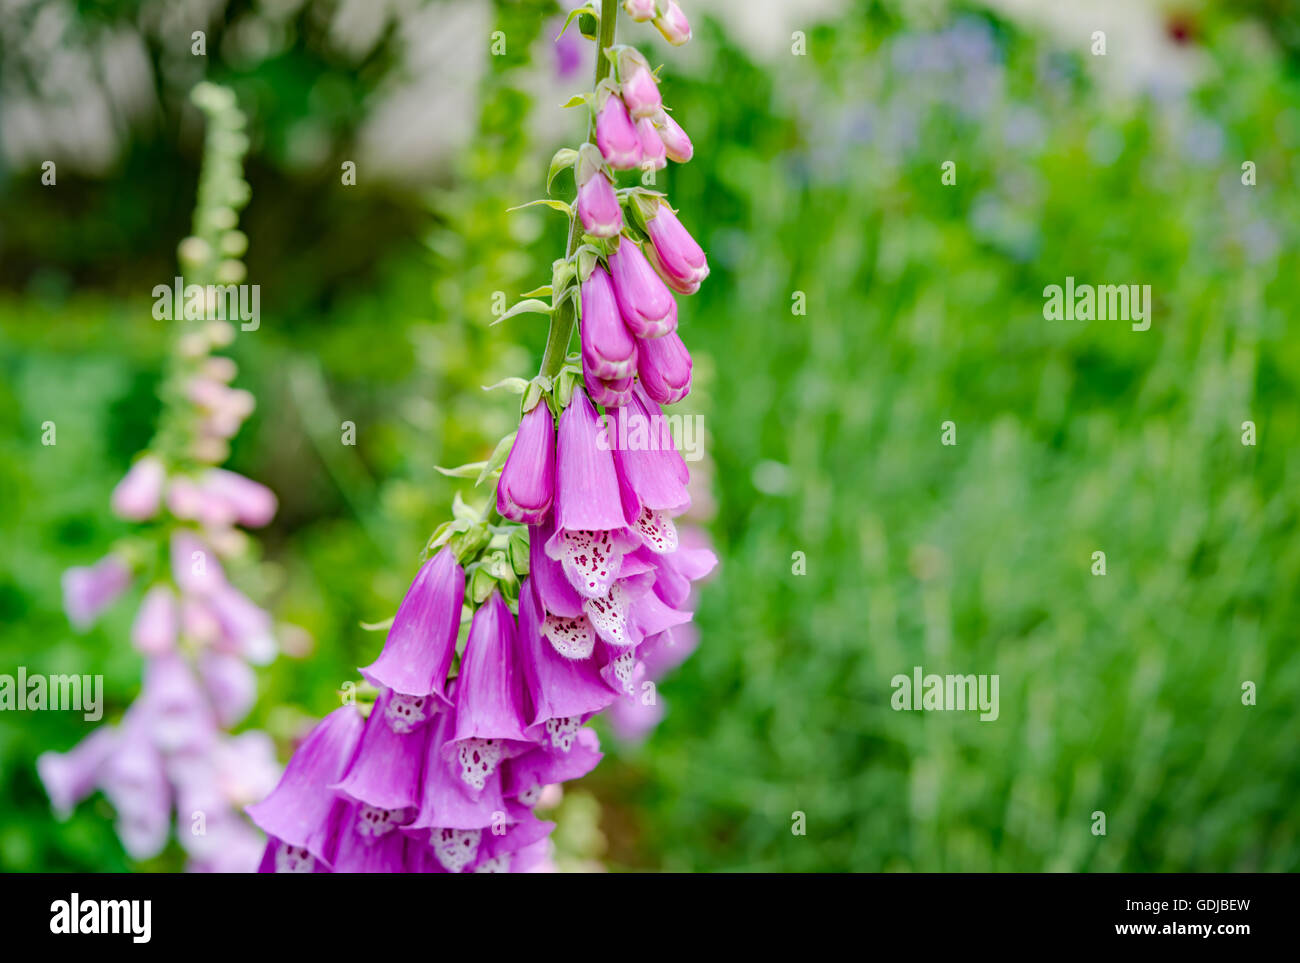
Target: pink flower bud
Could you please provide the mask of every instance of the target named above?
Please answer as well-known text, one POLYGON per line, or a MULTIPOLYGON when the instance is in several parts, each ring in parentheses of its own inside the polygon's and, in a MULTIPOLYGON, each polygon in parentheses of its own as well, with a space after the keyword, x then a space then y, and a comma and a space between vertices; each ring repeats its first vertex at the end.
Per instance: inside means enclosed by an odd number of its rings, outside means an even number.
POLYGON ((637 338, 655 338, 666 334, 676 328, 676 306, 672 295, 648 261, 638 245, 625 238, 619 241, 618 249, 607 258, 617 303, 625 324, 637 338))
POLYGON ((134 521, 143 521, 154 517, 159 509, 166 477, 165 469, 160 459, 150 455, 137 460, 114 489, 111 496, 111 509, 121 518, 134 521))
POLYGON ((547 516, 553 499, 555 482, 555 426, 547 403, 540 402, 524 415, 497 485, 497 508, 502 517, 521 523, 538 524, 547 516))
POLYGON ((152 587, 146 592, 131 629, 131 640, 136 649, 146 655, 160 655, 172 650, 175 644, 178 628, 178 607, 173 593, 165 586, 160 584, 152 587))
POLYGON ((660 204, 655 215, 646 220, 646 229, 653 244, 645 253, 664 280, 674 290, 683 294, 694 294, 709 273, 706 256, 698 244, 685 229, 667 204, 660 204))
POLYGON ((623 7, 626 14, 633 20, 637 22, 646 22, 654 19, 657 13, 656 0, 624 0, 623 7))
POLYGON ((607 164, 615 170, 626 170, 638 168, 641 158, 640 140, 624 103, 617 95, 609 95, 598 113, 596 124, 596 142, 607 164))
POLYGON ((621 379, 602 379, 588 374, 584 360, 584 380, 589 395, 592 402, 608 408, 613 407, 620 407, 628 403, 631 397, 633 379, 630 375, 621 379))
POLYGON ((663 169, 666 165, 666 148, 651 117, 641 117, 636 124, 636 129, 641 145, 642 155, 641 168, 651 167, 656 170, 663 169))
POLYGON ((690 392, 692 360, 680 337, 674 332, 660 338, 638 341, 638 372, 641 383, 650 398, 660 404, 672 404, 685 398, 690 392))
POLYGON ((584 376, 588 373, 603 379, 617 379, 631 376, 636 370, 636 345, 620 314, 609 273, 598 264, 581 288, 581 312, 580 331, 584 376))
POLYGON ((657 82, 643 57, 634 51, 626 51, 619 57, 619 74, 622 98, 631 116, 634 120, 655 115, 662 109, 662 101, 657 82))
POLYGON ((278 507, 276 496, 269 488, 240 474, 222 469, 214 468, 204 473, 201 484, 205 492, 225 503, 234 518, 243 526, 260 527, 270 522, 278 507))
POLYGON ((671 116, 665 113, 662 119, 656 125, 659 136, 664 146, 667 158, 678 163, 686 163, 693 157, 693 145, 686 133, 671 116))
POLYGON ((675 0, 667 0, 667 11, 662 15, 654 18, 654 24, 664 38, 671 44, 675 46, 683 45, 691 39, 692 34, 689 22, 685 15, 675 0))
POLYGON ((595 237, 613 237, 619 234, 623 226, 623 219, 620 205, 612 185, 604 173, 599 171, 577 190, 577 206, 579 217, 585 232, 595 237))

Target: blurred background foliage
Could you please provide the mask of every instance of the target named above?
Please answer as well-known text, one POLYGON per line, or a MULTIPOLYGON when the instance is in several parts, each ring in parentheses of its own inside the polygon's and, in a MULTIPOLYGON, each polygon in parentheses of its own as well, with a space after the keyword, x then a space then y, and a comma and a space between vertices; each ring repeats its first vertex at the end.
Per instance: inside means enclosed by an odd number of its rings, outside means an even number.
MULTIPOLYGON (((1033 1, 693 2, 693 43, 671 54, 648 29, 622 28, 664 65, 663 96, 696 142, 696 160, 661 174, 661 185, 710 255, 712 278, 681 306, 681 330, 697 361, 696 389, 680 410, 707 416, 721 570, 701 595, 701 649, 660 688, 667 718, 642 746, 620 746, 562 803, 558 840, 566 866, 682 870, 1300 870, 1300 705, 1297 342, 1286 334, 1297 297, 1300 153, 1299 12, 1292 1, 1060 4, 1033 1), (917 664, 929 672, 999 674, 1000 718, 890 710, 890 679, 917 664), (1043 320, 1043 288, 1070 275, 1082 283, 1151 284, 1153 326, 1043 320), (1107 55, 1091 55, 1093 29, 1107 31, 1107 55), (959 444, 940 445, 940 424, 952 420, 959 444), (1258 446, 1241 445, 1242 422, 1258 426, 1258 446), (1093 811, 1106 812, 1107 836, 1091 835, 1093 811), (1107 553, 1107 575, 1091 575, 1093 551, 1107 553), (1245 680, 1258 685, 1258 705, 1241 704, 1245 680)), ((283 507, 262 540, 273 574, 262 599, 313 639, 265 671, 255 724, 286 740, 328 709, 383 639, 358 627, 391 615, 455 489, 434 467, 481 459, 514 424, 516 399, 480 387, 534 369, 545 332, 525 316, 491 328, 491 298, 544 284, 564 237, 562 218, 504 209, 539 195, 549 153, 581 136, 582 116, 556 106, 589 84, 590 48, 556 49, 557 5, 545 2, 74 2, 0 1, 0 660, 0 672, 103 672, 110 719, 139 685, 126 602, 84 636, 70 629, 59 606, 59 572, 97 559, 126 528, 107 513, 108 492, 152 432, 165 345, 149 292, 169 280, 192 205, 201 131, 184 95, 202 75, 232 86, 252 120, 249 280, 262 285, 262 326, 232 348, 260 409, 236 441, 231 466, 274 487, 283 507), (40 184, 45 159, 57 162, 57 187, 40 184), (356 423, 356 447, 340 445, 342 421, 356 423), (39 444, 45 421, 57 424, 58 445, 39 444), (488 55, 494 30, 506 36, 505 56, 488 55), (206 57, 190 53, 195 29, 205 30, 206 57)), ((128 869, 101 799, 57 823, 33 774, 37 753, 71 746, 87 728, 76 713, 2 714, 0 728, 0 870, 128 869)))

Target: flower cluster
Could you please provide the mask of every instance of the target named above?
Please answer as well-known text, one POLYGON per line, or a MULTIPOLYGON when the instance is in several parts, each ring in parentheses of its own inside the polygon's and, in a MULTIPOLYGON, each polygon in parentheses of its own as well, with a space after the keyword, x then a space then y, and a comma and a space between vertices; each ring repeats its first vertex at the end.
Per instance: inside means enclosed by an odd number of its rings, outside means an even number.
MULTIPOLYGON (((252 395, 229 385, 238 371, 232 359, 211 352, 232 342, 236 330, 226 320, 186 320, 176 336, 162 422, 151 448, 136 460, 110 496, 113 513, 141 527, 96 565, 69 569, 63 579, 65 607, 72 624, 85 629, 136 581, 147 584, 131 629, 131 642, 145 659, 143 689, 116 726, 104 725, 67 753, 45 752, 38 760, 38 771, 56 810, 65 814, 92 791, 101 790, 116 809, 118 834, 129 856, 144 860, 160 853, 170 837, 173 808, 177 815, 177 835, 193 870, 248 871, 258 865, 263 841, 240 813, 244 805, 265 795, 280 773, 271 739, 257 730, 232 737, 228 731, 246 716, 257 696, 253 666, 270 662, 277 652, 271 616, 228 581, 221 559, 243 555, 248 537, 236 526, 264 526, 276 512, 276 497, 267 487, 215 465, 227 457, 226 443, 253 409, 252 395)), ((237 210, 248 198, 239 167, 246 144, 242 116, 227 90, 203 83, 193 98, 210 118, 193 236, 181 244, 180 259, 188 275, 201 281, 239 275, 245 238, 235 227, 237 210)))
MULTIPOLYGON (((681 400, 690 391, 691 359, 677 332, 676 293, 694 293, 708 273, 706 257, 659 193, 617 186, 617 171, 690 159, 691 142, 662 106, 656 79, 641 53, 611 44, 617 3, 605 0, 599 13, 591 5, 573 12, 599 21, 600 43, 590 142, 558 153, 551 169, 571 165, 577 190, 566 257, 556 263, 547 354, 538 378, 515 385, 524 395, 519 430, 486 461, 450 473, 484 480, 498 473, 495 504, 480 514, 458 502, 455 518, 430 539, 431 552, 395 613, 380 657, 360 672, 376 695, 365 709, 346 705, 325 718, 299 747, 274 793, 247 811, 270 838, 261 867, 266 871, 520 872, 550 867, 549 824, 533 814, 546 786, 582 777, 602 758, 589 719, 617 703, 655 705, 653 680, 691 650, 691 583, 710 573, 717 559, 705 544, 680 537, 674 520, 689 508, 688 471, 659 406, 681 400), (567 354, 577 313, 582 351, 567 354), (637 426, 631 433, 609 429, 614 424, 637 426)), ((689 27, 676 4, 627 3, 634 19, 651 19, 675 43, 689 38, 689 27)), ((535 301, 510 311, 537 310, 535 301)))

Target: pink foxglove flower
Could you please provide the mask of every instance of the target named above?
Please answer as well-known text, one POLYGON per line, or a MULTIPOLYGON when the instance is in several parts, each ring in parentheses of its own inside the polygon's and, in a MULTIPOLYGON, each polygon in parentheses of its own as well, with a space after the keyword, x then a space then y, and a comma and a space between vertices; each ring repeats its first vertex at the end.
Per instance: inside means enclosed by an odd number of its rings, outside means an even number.
POLYGON ((618 577, 623 554, 639 543, 624 519, 616 472, 611 452, 600 448, 597 441, 600 431, 595 412, 585 393, 577 390, 561 418, 557 450, 556 530, 545 545, 547 555, 561 562, 565 575, 578 593, 588 598, 606 595, 618 577))
POLYGON ((643 56, 633 48, 623 48, 618 59, 618 71, 622 98, 633 120, 658 116, 662 109, 662 101, 657 82, 643 56))
POLYGON ((650 21, 657 15, 656 0, 624 0, 623 9, 631 19, 637 22, 645 22, 650 21))
POLYGON ((608 262, 616 299, 625 324, 637 338, 646 339, 658 338, 674 330, 676 326, 676 307, 672 294, 646 258, 640 247, 626 238, 621 238, 616 251, 608 256, 608 262))
POLYGON ((626 378, 635 373, 637 356, 636 341, 625 325, 615 297, 613 285, 608 272, 598 264, 581 287, 581 308, 580 331, 584 371, 600 379, 617 379, 626 378))
POLYGON ((636 121, 636 131, 641 144, 641 150, 642 156, 641 165, 643 169, 661 170, 666 166, 666 148, 652 117, 642 117, 636 121))
POLYGON ((666 0, 666 12, 661 16, 656 16, 652 22, 667 42, 675 46, 681 46, 691 39, 692 33, 689 21, 675 0, 666 0))
POLYGON ((553 417, 547 404, 539 403, 522 417, 519 429, 501 474, 497 489, 497 509, 503 518, 526 524, 535 524, 548 514, 553 500, 555 467, 555 431, 553 417))
POLYGON ((707 260, 700 246, 685 229, 669 206, 661 203, 653 215, 646 219, 646 229, 652 242, 646 249, 645 254, 669 287, 681 294, 695 294, 709 273, 707 260))
POLYGON ((656 128, 664 147, 667 158, 678 163, 685 163, 691 160, 693 153, 693 145, 689 137, 679 124, 669 114, 664 113, 662 117, 656 120, 656 128))
POLYGON ((390 627, 382 653, 376 661, 360 672, 374 686, 390 688, 403 695, 415 697, 430 696, 441 706, 449 707, 451 702, 445 691, 446 676, 454 657, 465 587, 465 575, 450 548, 444 547, 420 569, 402 601, 390 627))
POLYGON ((617 236, 623 228, 622 212, 612 184, 597 164, 589 163, 586 157, 580 159, 576 168, 578 185, 577 206, 578 214, 585 232, 590 235, 604 238, 617 236))
POLYGON ((690 392, 692 362, 689 354, 680 337, 674 332, 663 337, 638 341, 638 372, 641 383, 649 398, 660 404, 673 404, 685 398, 690 392))
POLYGON ((617 94, 608 94, 597 115, 596 124, 596 143, 606 163, 615 170, 628 170, 638 168, 641 162, 641 141, 623 100, 617 94))

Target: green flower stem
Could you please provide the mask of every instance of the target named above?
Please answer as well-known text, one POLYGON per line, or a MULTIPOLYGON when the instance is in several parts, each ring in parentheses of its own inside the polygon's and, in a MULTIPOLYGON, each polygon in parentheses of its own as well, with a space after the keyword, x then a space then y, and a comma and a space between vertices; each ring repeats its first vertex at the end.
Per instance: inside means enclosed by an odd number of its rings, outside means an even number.
MULTIPOLYGON (((576 319, 575 299, 565 297, 551 316, 546 346, 540 371, 541 376, 554 379, 564 364, 576 319)), ((612 65, 604 53, 614 42, 618 8, 618 0, 601 0, 599 33, 593 89, 608 76, 612 65)), ((574 254, 580 234, 575 206, 571 219, 565 255, 566 260, 574 254)), ((587 142, 594 142, 595 134, 594 114, 589 123, 587 142)))

